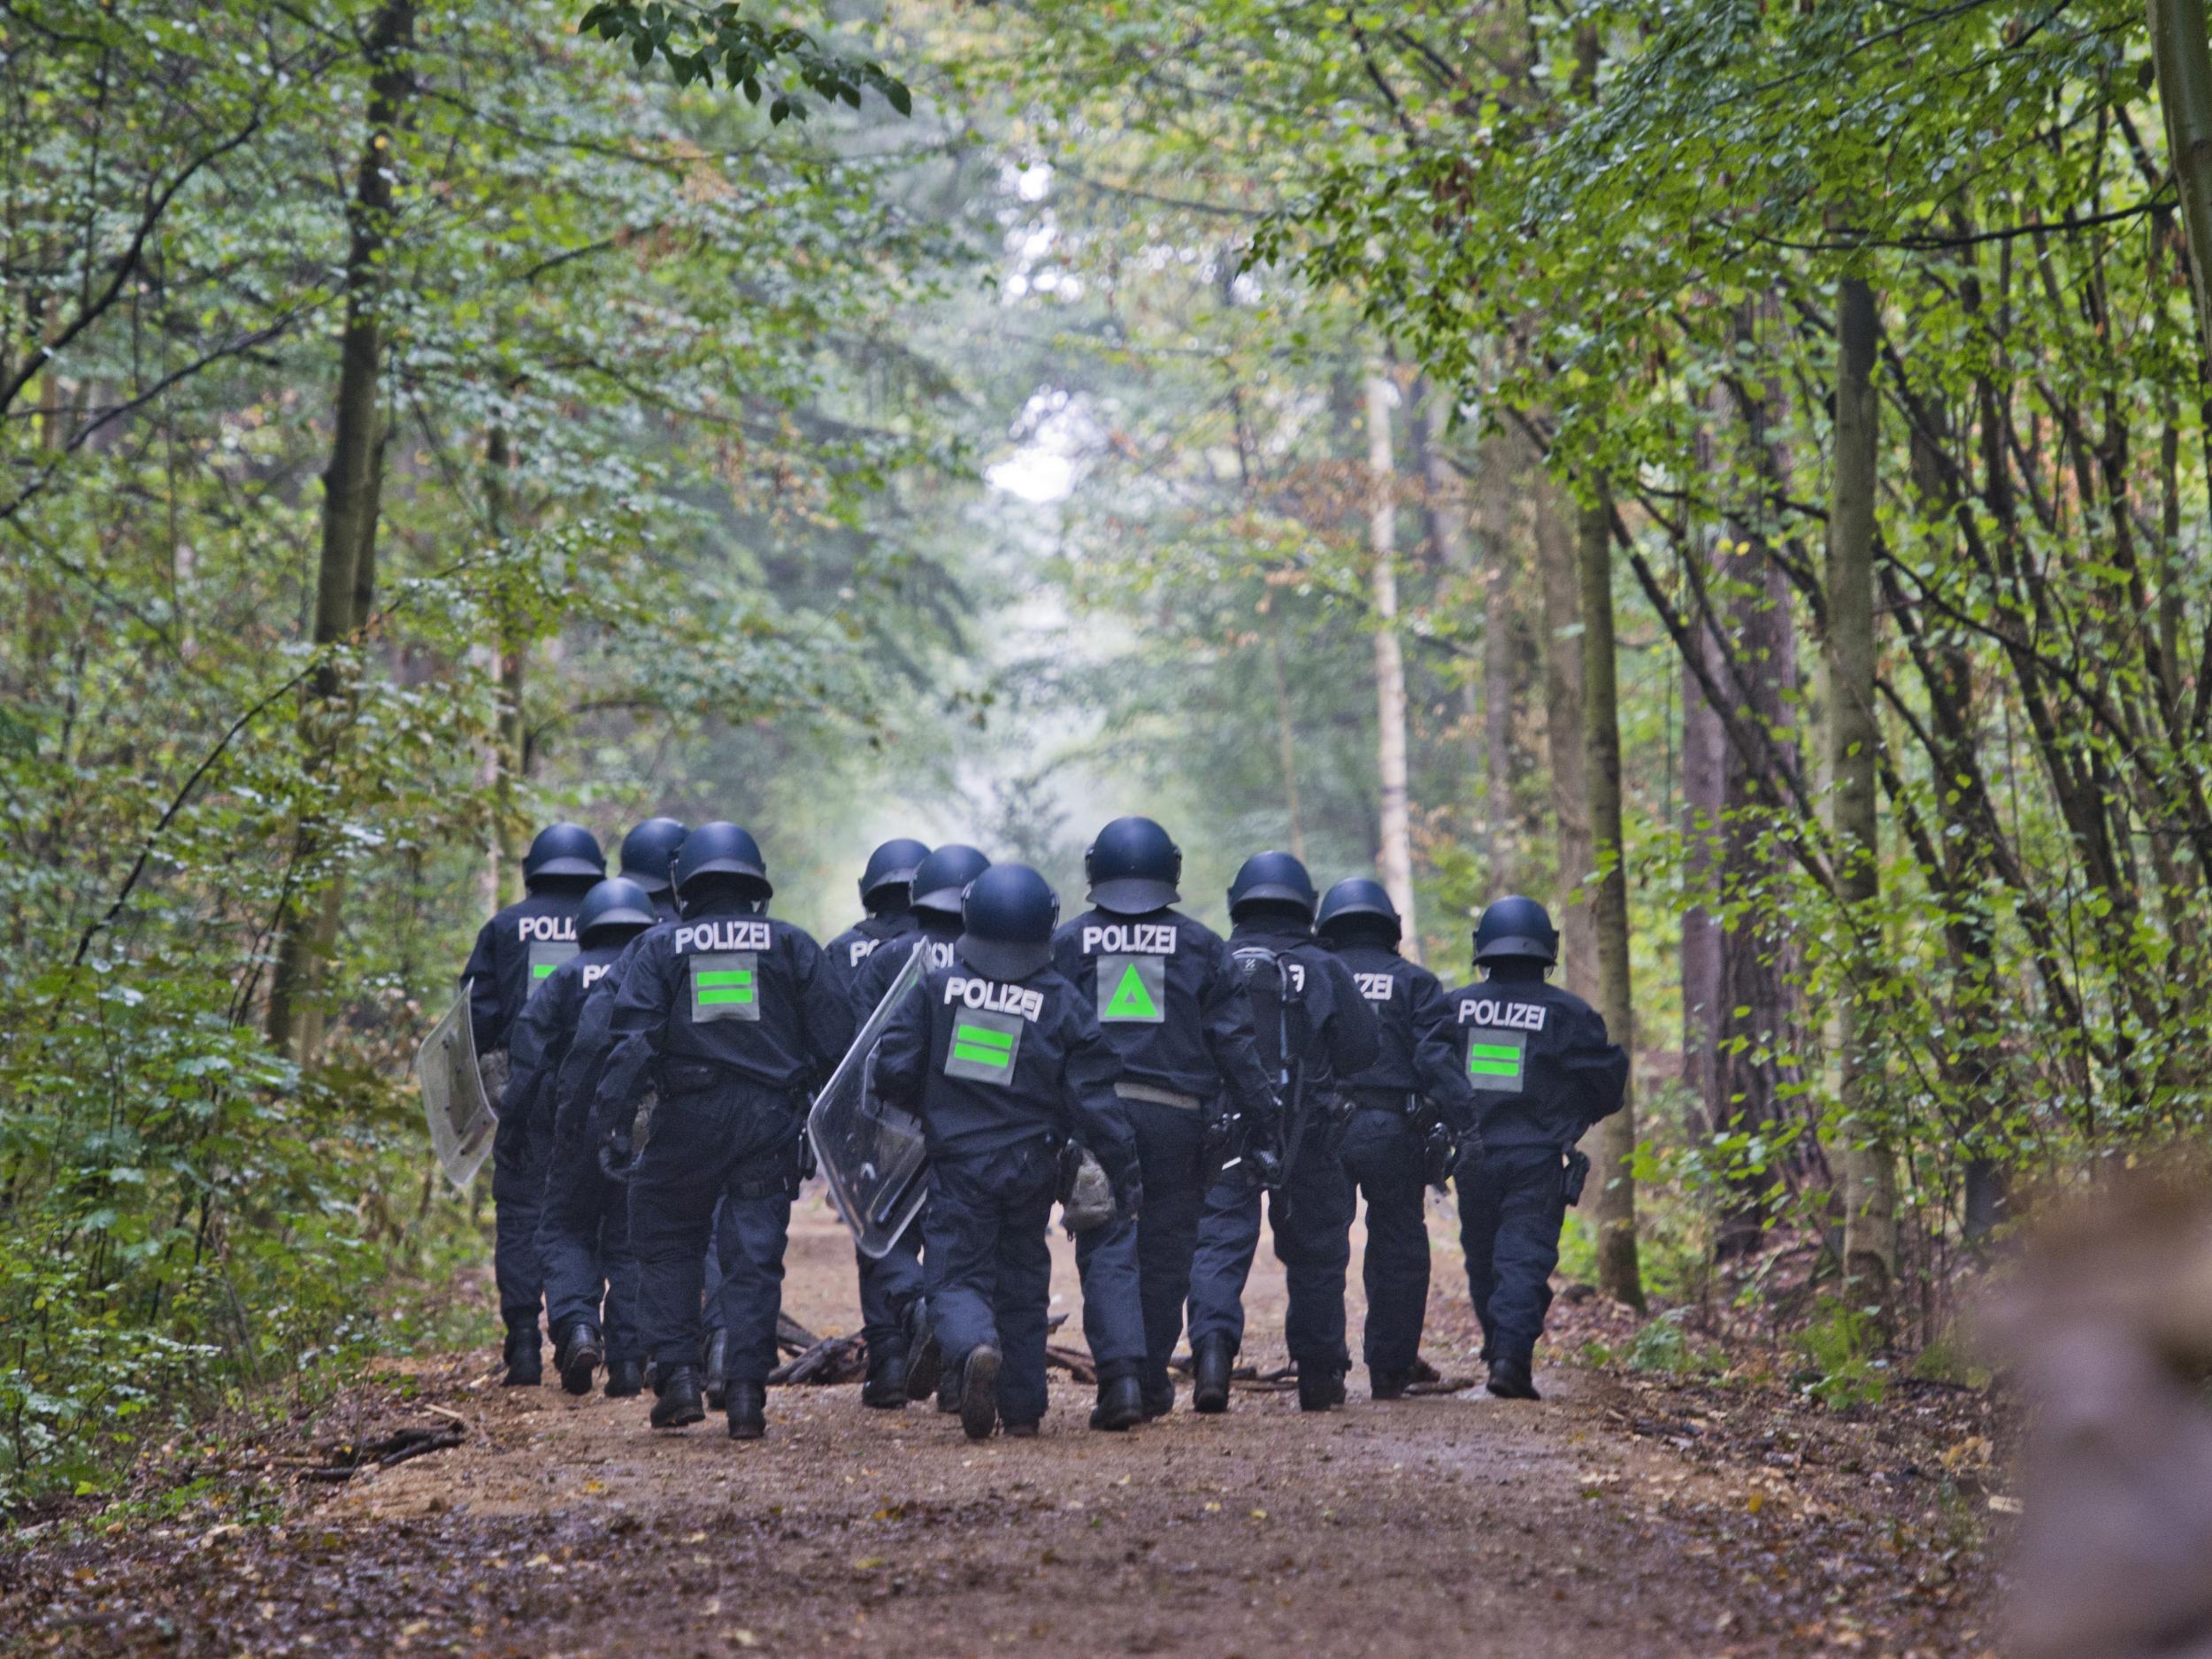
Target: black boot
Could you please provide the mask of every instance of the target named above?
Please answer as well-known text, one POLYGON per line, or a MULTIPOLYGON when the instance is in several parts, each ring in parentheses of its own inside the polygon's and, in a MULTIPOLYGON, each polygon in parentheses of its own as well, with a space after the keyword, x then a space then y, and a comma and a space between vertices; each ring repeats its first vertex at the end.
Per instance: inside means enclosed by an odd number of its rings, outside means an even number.
POLYGON ((506 1369, 503 1382, 507 1386, 536 1386, 542 1382, 541 1336, 535 1324, 528 1327, 513 1327, 507 1333, 503 1352, 506 1369))
POLYGON ((997 1386, 1002 1358, 997 1348, 986 1342, 971 1350, 962 1366, 959 1411, 964 1433, 972 1441, 988 1439, 997 1421, 997 1386))
POLYGON ((1370 1365, 1371 1398, 1376 1401, 1395 1401, 1403 1397, 1411 1377, 1410 1371, 1401 1369, 1379 1369, 1370 1365))
POLYGON ((1125 1376, 1099 1384, 1096 1404, 1088 1422, 1093 1430, 1120 1432, 1125 1431, 1144 1420, 1144 1407, 1141 1386, 1136 1376, 1125 1376))
POLYGON ((703 1346, 703 1385, 705 1404, 710 1409, 722 1409, 726 1406, 727 1334, 726 1330, 716 1329, 708 1333, 703 1346))
POLYGON ((935 1410, 940 1414, 949 1415, 956 1414, 960 1409, 959 1377, 956 1371, 945 1369, 935 1391, 934 1402, 935 1410))
POLYGON ((1225 1413, 1229 1408, 1234 1349, 1226 1337, 1209 1337, 1194 1345, 1193 1405, 1197 1412, 1209 1415, 1225 1413))
POLYGON ((754 1440, 762 1439, 765 1433, 764 1389, 761 1385, 750 1383, 732 1383, 726 1388, 726 1417, 728 1435, 732 1440, 754 1440))
POLYGON ((1502 1399, 1535 1400, 1540 1397, 1532 1381, 1530 1361, 1524 1358, 1502 1356, 1492 1361, 1486 1383, 1487 1392, 1502 1399))
POLYGON ((1340 1399, 1340 1385, 1333 1372, 1324 1370, 1301 1368, 1297 1377, 1297 1393, 1301 1410, 1306 1412, 1324 1412, 1333 1408, 1340 1399))
POLYGON ((1171 1414, 1176 1396, 1176 1388, 1171 1375, 1164 1375, 1158 1378, 1142 1379, 1141 1383, 1143 1418, 1148 1422, 1171 1414))
POLYGON ((608 1362, 604 1392, 607 1398, 630 1398, 641 1394, 643 1388, 643 1368, 641 1362, 631 1359, 608 1362))
POLYGON ((591 1391, 594 1375, 604 1357, 599 1333, 580 1320, 568 1326, 556 1345, 556 1362, 564 1391, 573 1396, 588 1395, 591 1391))
POLYGON ((703 1421, 705 1410, 697 1369, 686 1364, 665 1368, 657 1385, 658 1397, 650 1412, 650 1425, 656 1428, 680 1428, 703 1421))
POLYGON ((908 1307, 903 1320, 905 1330, 905 1386, 908 1399, 917 1401, 926 1399, 938 1391, 944 1376, 942 1348, 929 1322, 926 1304, 918 1298, 908 1307))
POLYGON ((860 1395, 864 1406, 887 1409, 902 1409, 908 1402, 906 1353, 903 1342, 894 1337, 870 1345, 868 1370, 860 1395))

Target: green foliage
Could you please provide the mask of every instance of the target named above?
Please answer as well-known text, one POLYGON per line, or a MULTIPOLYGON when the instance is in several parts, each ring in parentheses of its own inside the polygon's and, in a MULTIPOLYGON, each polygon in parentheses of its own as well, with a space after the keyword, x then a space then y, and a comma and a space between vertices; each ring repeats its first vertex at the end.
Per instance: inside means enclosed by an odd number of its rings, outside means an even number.
POLYGON ((1676 1376, 1714 1374, 1726 1369, 1724 1361, 1695 1347, 1684 1327, 1685 1310, 1675 1310, 1646 1322, 1639 1330, 1624 1357, 1631 1371, 1676 1376))
POLYGON ((1804 1395, 1835 1411, 1878 1403, 1885 1396, 1890 1378, 1889 1361, 1881 1356, 1878 1310, 1853 1308, 1835 1297, 1821 1298, 1809 1322, 1791 1339, 1801 1364, 1792 1379, 1804 1395))
MULTIPOLYGON (((907 611, 933 565, 892 523, 891 488, 912 466, 958 465, 933 408, 947 382, 881 373, 876 345, 891 307, 925 302, 954 238, 902 211, 889 166, 851 153, 863 118, 770 136, 739 106, 617 73, 554 1, 411 7, 407 116, 377 156, 394 180, 381 282, 383 472, 372 617, 356 636, 310 639, 354 161, 366 143, 373 4, 296 15, 257 7, 45 0, 0 16, 0 230, 12 250, 0 313, 0 905, 11 946, 0 965, 0 1499, 96 1481, 184 1412, 280 1384, 298 1389, 373 1348, 476 1335, 482 1312, 449 1287, 483 1244, 474 1220, 426 1171, 411 1047, 446 1003, 474 924, 515 874, 511 848, 543 813, 582 816, 611 841, 640 808, 777 805, 762 776, 803 775, 827 813, 845 755, 864 751, 889 685, 920 674, 948 631, 907 611), (296 1058, 261 1037, 280 924, 334 903, 339 925, 296 1058), (487 764, 519 728, 520 780, 487 764), (900 664, 877 662, 887 617, 899 625, 900 664)), ((822 90, 838 59, 790 44, 799 83, 822 90)))
MULTIPOLYGON (((604 40, 626 43, 638 67, 647 67, 657 58, 665 61, 678 86, 712 85, 718 65, 725 85, 739 88, 757 106, 764 96, 764 79, 780 66, 787 66, 802 86, 826 102, 842 101, 857 111, 865 91, 875 90, 901 116, 912 114, 911 91, 875 61, 855 59, 826 49, 803 29, 768 25, 747 17, 738 5, 726 4, 709 9, 660 0, 641 6, 626 0, 605 0, 590 7, 576 23, 579 33, 595 32, 604 40)), ((789 90, 770 94, 770 124, 808 118, 807 104, 789 90)))

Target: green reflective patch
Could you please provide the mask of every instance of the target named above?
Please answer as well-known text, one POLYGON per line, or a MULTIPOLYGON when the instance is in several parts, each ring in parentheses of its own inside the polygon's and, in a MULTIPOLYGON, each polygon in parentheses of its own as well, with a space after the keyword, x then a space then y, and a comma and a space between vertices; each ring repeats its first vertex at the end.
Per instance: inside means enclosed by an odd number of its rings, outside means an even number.
POLYGON ((962 1011, 956 1016, 950 1048, 944 1067, 946 1076, 1005 1085, 1010 1083, 1024 1022, 1017 1016, 987 1011, 962 1011))
POLYGON ((757 954, 749 952, 723 952, 693 956, 687 960, 692 1022, 697 1024, 729 1019, 755 1022, 761 1018, 757 954))
POLYGON ((1502 1033, 1482 1030, 1469 1033, 1464 1068, 1471 1086, 1479 1090, 1518 1094, 1524 1082, 1526 1036, 1525 1033, 1502 1033))
POLYGON ((1097 960, 1098 1018, 1104 1022, 1164 1023, 1166 985, 1166 958, 1149 955, 1102 955, 1097 960))

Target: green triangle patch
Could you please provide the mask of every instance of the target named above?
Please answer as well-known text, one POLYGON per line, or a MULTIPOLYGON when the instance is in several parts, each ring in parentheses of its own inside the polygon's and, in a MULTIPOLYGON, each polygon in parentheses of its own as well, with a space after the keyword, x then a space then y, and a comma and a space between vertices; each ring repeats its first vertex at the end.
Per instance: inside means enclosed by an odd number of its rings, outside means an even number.
POLYGON ((1106 1018, 1128 1019, 1157 1020, 1160 1017, 1159 1010, 1145 984, 1135 964, 1132 962, 1125 970, 1106 1010, 1106 1018))

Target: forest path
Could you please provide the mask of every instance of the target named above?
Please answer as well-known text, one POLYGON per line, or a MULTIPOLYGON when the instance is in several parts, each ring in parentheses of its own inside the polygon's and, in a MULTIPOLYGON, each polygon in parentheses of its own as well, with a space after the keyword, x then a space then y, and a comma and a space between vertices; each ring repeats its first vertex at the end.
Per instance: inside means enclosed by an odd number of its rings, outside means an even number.
MULTIPOLYGON (((365 1440, 374 1425, 467 1423, 460 1447, 355 1479, 332 1493, 300 1486, 273 1527, 133 1527, 111 1544, 17 1557, 0 1578, 0 1643, 12 1651, 588 1655, 1105 1654, 1489 1655, 1535 1658, 1981 1652, 1966 1600, 1916 1590, 1909 1549, 1843 1569, 1832 1505, 1740 1470, 1700 1464, 1632 1421, 1637 1403, 1602 1372, 1541 1371, 1545 1402, 1506 1404, 1479 1391, 1378 1404, 1356 1371, 1350 1403, 1322 1418, 1302 1416, 1293 1395, 1240 1391, 1226 1417, 1172 1417, 1118 1437, 1087 1431, 1088 1391, 1059 1381, 1040 1438, 970 1444, 949 1416, 864 1410, 854 1386, 772 1390, 768 1440, 734 1445, 716 1420, 677 1435, 647 1431, 642 1403, 498 1387, 482 1355, 380 1375, 333 1413, 365 1440)), ((787 1310, 817 1330, 850 1327, 851 1261, 844 1234, 810 1201, 795 1225, 787 1310)), ((1280 1271, 1263 1248, 1248 1356, 1279 1355, 1280 1271)), ((1453 1256, 1438 1251, 1438 1316, 1466 1304, 1453 1256)), ((1072 1265, 1063 1246, 1056 1285, 1073 1292, 1072 1265)))

